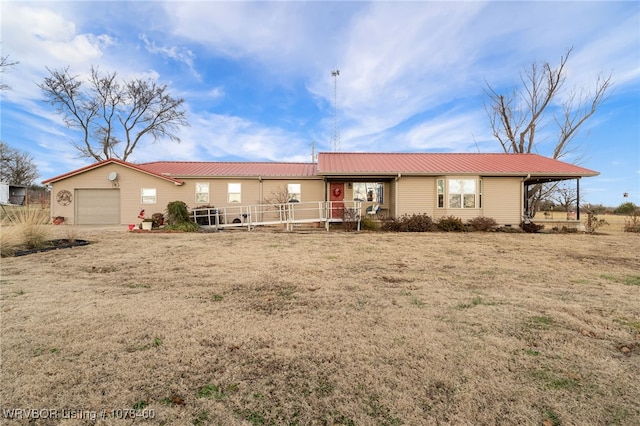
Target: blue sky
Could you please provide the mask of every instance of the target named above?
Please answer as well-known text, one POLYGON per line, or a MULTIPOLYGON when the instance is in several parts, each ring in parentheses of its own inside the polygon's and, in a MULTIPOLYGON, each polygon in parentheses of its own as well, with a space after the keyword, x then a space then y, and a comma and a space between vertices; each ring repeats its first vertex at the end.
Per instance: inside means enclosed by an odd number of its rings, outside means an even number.
MULTIPOLYGON (((602 108, 585 124, 575 141, 585 150, 580 165, 601 172, 600 176, 583 180, 584 201, 616 206, 627 200, 640 205, 640 2, 430 2, 422 1, 400 2, 216 2, 212 1, 148 2, 1 1, 2 55, 20 63, 2 78, 13 90, 1 92, 1 140, 33 155, 43 180, 91 163, 79 157, 70 143, 79 136, 64 127, 61 117, 44 101, 37 84, 47 75, 46 67, 57 69, 69 66, 72 74, 86 75, 92 64, 105 71, 117 71, 122 78, 144 77, 168 84, 172 95, 185 98, 190 126, 179 131, 182 142, 143 143, 130 160, 141 162, 160 160, 216 161, 310 161, 312 141, 318 151, 330 151, 334 130, 334 69, 341 70, 337 82, 337 119, 341 152, 500 152, 500 145, 493 137, 483 105, 486 82, 506 94, 518 84, 521 72, 533 62, 548 61, 555 65, 572 45, 564 96, 574 89, 591 89, 598 74, 613 74, 614 87, 602 108)), ((540 132, 539 154, 550 155, 555 134, 552 123, 540 132)))

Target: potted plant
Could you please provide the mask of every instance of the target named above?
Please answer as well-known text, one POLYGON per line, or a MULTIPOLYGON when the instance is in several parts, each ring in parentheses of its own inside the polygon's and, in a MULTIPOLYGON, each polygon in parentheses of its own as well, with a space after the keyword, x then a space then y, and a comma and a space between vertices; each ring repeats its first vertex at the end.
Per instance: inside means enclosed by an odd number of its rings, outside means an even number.
POLYGON ((145 218, 142 220, 141 227, 144 230, 151 230, 153 226, 154 220, 151 218, 145 218))

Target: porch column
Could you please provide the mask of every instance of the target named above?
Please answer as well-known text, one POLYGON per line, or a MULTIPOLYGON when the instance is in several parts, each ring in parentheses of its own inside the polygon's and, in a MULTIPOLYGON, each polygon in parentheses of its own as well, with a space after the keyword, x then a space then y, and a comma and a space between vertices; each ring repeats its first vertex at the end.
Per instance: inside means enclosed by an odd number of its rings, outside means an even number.
POLYGON ((524 211, 524 218, 529 218, 529 186, 527 183, 523 183, 524 195, 523 203, 524 211))
POLYGON ((577 197, 576 214, 576 218, 579 222, 580 220, 580 178, 577 178, 576 181, 576 187, 577 191, 576 193, 577 197))

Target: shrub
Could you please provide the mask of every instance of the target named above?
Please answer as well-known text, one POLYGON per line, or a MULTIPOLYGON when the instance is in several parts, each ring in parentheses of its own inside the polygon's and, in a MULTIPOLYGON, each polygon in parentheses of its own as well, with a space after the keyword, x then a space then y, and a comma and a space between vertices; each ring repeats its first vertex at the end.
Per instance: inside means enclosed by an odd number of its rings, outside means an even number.
POLYGON ((621 204, 614 210, 614 214, 627 215, 633 215, 633 214, 638 212, 639 208, 632 202, 626 202, 621 204))
POLYGON ((186 232, 194 232, 199 230, 200 226, 197 224, 193 222, 189 221, 185 222, 182 222, 178 224, 172 224, 168 225, 163 228, 164 230, 168 230, 186 232))
POLYGON ((380 226, 377 221, 373 220, 372 218, 367 215, 366 215, 361 218, 361 229, 364 230, 368 230, 373 231, 377 230, 381 227, 380 226))
POLYGON ((179 201, 175 201, 168 203, 166 211, 167 213, 167 223, 170 225, 174 225, 190 221, 190 217, 188 209, 186 203, 179 201))
POLYGON ((524 231, 519 227, 506 226, 502 226, 495 229, 497 232, 512 233, 523 233, 524 231))
POLYGON ((453 216, 446 216, 448 217, 443 217, 438 220, 437 224, 437 228, 442 231, 449 232, 464 232, 467 230, 464 224, 460 218, 453 216))
POLYGON ((640 212, 637 212, 637 211, 625 218, 624 228, 624 232, 640 233, 640 212))
POLYGON ((384 221, 381 228, 386 231, 397 232, 426 232, 434 230, 434 223, 430 216, 423 214, 415 214, 411 215, 404 215, 399 218, 392 218, 384 221))
POLYGON ((531 233, 536 233, 543 229, 544 229, 544 225, 539 225, 534 223, 530 221, 525 221, 521 222, 520 227, 524 232, 531 233))
POLYGON ((1 252, 2 256, 8 256, 13 255, 18 247, 26 249, 36 249, 44 247, 50 238, 51 231, 48 225, 50 221, 48 211, 36 208, 23 207, 8 211, 2 222, 2 247, 1 252))
POLYGON ((587 213, 587 217, 585 221, 585 226, 586 232, 590 233, 594 233, 597 229, 603 226, 609 224, 603 219, 598 219, 596 212, 600 210, 598 206, 586 205, 585 204, 584 209, 587 213))
POLYGON ((492 218, 478 216, 478 217, 468 220, 468 224, 473 230, 477 231, 486 232, 491 230, 498 226, 498 223, 492 218))

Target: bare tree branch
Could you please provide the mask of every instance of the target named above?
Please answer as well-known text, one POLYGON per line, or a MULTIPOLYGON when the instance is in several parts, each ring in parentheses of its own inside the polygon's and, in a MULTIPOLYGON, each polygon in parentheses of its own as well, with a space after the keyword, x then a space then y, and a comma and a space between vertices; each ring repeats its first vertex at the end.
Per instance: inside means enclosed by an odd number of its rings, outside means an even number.
MULTIPOLYGON (((8 56, 0 57, 0 76, 6 72, 7 71, 11 69, 16 65, 20 63, 18 62, 9 60, 9 56, 7 55, 8 56)), ((0 90, 7 90, 11 89, 11 87, 0 80, 0 90)))
POLYGON ((179 142, 177 132, 181 126, 187 126, 186 114, 182 107, 184 99, 172 97, 167 91, 167 85, 158 85, 150 80, 135 79, 119 83, 115 72, 101 74, 97 68, 92 67, 88 82, 81 82, 77 76, 70 76, 68 67, 62 71, 48 70, 52 74, 39 85, 49 103, 57 107, 57 113, 62 115, 67 127, 79 130, 83 137, 83 143, 72 143, 82 157, 88 157, 99 161, 109 158, 119 158, 125 160, 133 153, 141 139, 150 134, 154 143, 164 138, 179 142))
MULTIPOLYGON (((593 92, 580 91, 578 96, 572 92, 562 104, 560 115, 556 112, 556 108, 550 107, 559 96, 565 83, 567 63, 574 48, 569 48, 561 58, 558 66, 554 68, 547 62, 540 64, 534 63, 520 75, 521 89, 509 95, 503 95, 487 83, 485 93, 487 99, 484 106, 492 131, 505 153, 528 153, 537 152, 540 141, 537 134, 551 123, 558 125, 558 133, 551 156, 555 159, 563 158, 571 154, 580 159, 581 144, 575 142, 576 136, 583 125, 598 109, 607 98, 613 83, 611 75, 607 77, 598 76, 593 92)), ((542 197, 547 196, 556 189, 553 185, 535 185, 530 191, 535 205, 542 197)))

